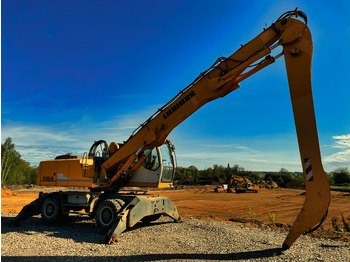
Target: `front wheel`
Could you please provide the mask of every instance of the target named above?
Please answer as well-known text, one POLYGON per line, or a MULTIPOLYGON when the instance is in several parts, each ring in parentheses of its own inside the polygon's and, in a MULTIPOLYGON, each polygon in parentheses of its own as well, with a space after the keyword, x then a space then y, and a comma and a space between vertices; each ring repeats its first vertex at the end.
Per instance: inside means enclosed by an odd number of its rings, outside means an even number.
POLYGON ((113 199, 106 199, 99 204, 96 211, 96 223, 102 232, 108 232, 112 226, 118 214, 121 210, 121 205, 117 200, 113 199))

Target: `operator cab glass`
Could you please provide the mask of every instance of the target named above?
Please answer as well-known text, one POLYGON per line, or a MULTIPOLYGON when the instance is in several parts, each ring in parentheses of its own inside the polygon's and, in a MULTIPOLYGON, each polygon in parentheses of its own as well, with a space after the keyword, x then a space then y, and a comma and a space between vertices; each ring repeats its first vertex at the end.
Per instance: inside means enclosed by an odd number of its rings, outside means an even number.
POLYGON ((158 152, 157 148, 153 148, 151 153, 148 155, 143 164, 143 165, 146 169, 154 171, 158 169, 159 167, 159 159, 158 152))
POLYGON ((160 146, 161 155, 163 166, 163 170, 162 174, 161 181, 167 182, 172 181, 173 177, 174 169, 174 161, 173 156, 170 151, 169 144, 167 143, 160 146))
POLYGON ((160 181, 164 182, 168 182, 172 181, 175 171, 174 159, 173 152, 171 145, 168 142, 157 148, 153 148, 151 152, 147 157, 143 164, 143 167, 151 171, 157 171, 160 166, 162 166, 162 169, 160 169, 158 174, 160 177, 160 181))

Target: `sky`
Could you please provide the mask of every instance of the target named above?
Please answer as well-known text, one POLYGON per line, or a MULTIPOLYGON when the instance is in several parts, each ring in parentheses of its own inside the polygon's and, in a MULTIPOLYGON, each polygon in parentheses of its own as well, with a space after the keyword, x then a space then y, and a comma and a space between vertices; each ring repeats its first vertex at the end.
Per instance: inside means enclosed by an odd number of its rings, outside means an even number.
MULTIPOLYGON (((34 166, 40 162, 68 152, 80 155, 88 151, 93 142, 100 139, 119 142, 126 141, 133 131, 163 105, 195 79, 200 73, 210 67, 218 57, 227 57, 259 34, 282 14, 297 8, 306 13, 314 44, 312 71, 313 93, 323 165, 327 172, 350 165, 350 80, 349 67, 350 25, 348 21, 349 0, 324 1, 320 0, 300 1, 262 0, 248 1, 191 1, 131 0, 127 1, 57 0, 1 0, 1 142, 10 136, 22 158, 34 166)), ((240 88, 223 98, 218 99, 207 104, 174 129, 169 137, 176 147, 178 165, 186 167, 193 165, 200 169, 211 167, 215 164, 224 166, 237 164, 247 170, 264 171, 277 171, 283 168, 292 171, 302 171, 284 62, 282 57, 275 63, 242 82, 240 88)))

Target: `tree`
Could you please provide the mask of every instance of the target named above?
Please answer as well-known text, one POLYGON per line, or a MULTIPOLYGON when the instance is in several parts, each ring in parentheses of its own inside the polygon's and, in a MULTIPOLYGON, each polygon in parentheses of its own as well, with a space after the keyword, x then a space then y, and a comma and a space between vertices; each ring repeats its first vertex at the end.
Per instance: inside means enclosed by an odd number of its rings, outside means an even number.
POLYGON ((264 178, 264 179, 266 182, 270 182, 274 180, 273 179, 271 175, 272 174, 266 174, 264 178))
POLYGON ((36 167, 31 167, 29 163, 21 159, 21 155, 15 150, 15 145, 9 136, 2 145, 1 143, 1 180, 2 184, 12 185, 15 184, 35 184, 37 176, 38 168, 36 167))
POLYGON ((239 173, 243 172, 245 170, 242 166, 241 168, 238 164, 235 164, 233 168, 232 168, 235 175, 239 175, 239 173))
POLYGON ((287 169, 283 168, 281 168, 279 172, 281 175, 287 175, 289 172, 287 169))
POLYGON ((196 179, 197 178, 198 178, 199 171, 198 170, 195 166, 191 165, 193 166, 188 167, 188 169, 187 169, 189 173, 188 176, 196 179))
POLYGON ((233 172, 229 164, 228 164, 226 168, 225 167, 224 172, 226 179, 230 179, 231 175, 232 177, 233 172))
POLYGON ((257 172, 252 172, 254 171, 250 172, 247 174, 248 179, 252 181, 253 182, 257 181, 262 179, 262 176, 257 172))
POLYGON ((4 144, 1 144, 1 182, 3 183, 8 179, 10 174, 14 172, 20 162, 21 158, 21 155, 15 150, 15 146, 12 142, 12 140, 9 136, 5 141, 4 144))
POLYGON ((350 183, 350 172, 348 167, 341 167, 343 168, 339 168, 334 171, 333 174, 335 184, 341 184, 350 183))
POLYGON ((175 175, 174 180, 183 180, 185 177, 186 173, 186 169, 183 167, 178 167, 177 166, 175 175))

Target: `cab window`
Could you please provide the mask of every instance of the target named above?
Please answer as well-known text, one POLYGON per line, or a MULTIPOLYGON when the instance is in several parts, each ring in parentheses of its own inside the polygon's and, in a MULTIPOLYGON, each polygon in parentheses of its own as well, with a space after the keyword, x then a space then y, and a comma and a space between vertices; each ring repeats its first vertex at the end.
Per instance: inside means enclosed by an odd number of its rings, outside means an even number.
POLYGON ((173 162, 171 154, 170 154, 168 146, 165 144, 160 147, 162 159, 163 167, 162 177, 161 180, 164 181, 171 181, 172 179, 173 174, 174 170, 173 162))
MULTIPOLYGON (((158 169, 159 167, 159 161, 158 157, 157 148, 153 148, 151 152, 147 157, 143 164, 144 167, 150 170, 154 171, 158 169)), ((145 153, 147 153, 146 150, 145 153)))

